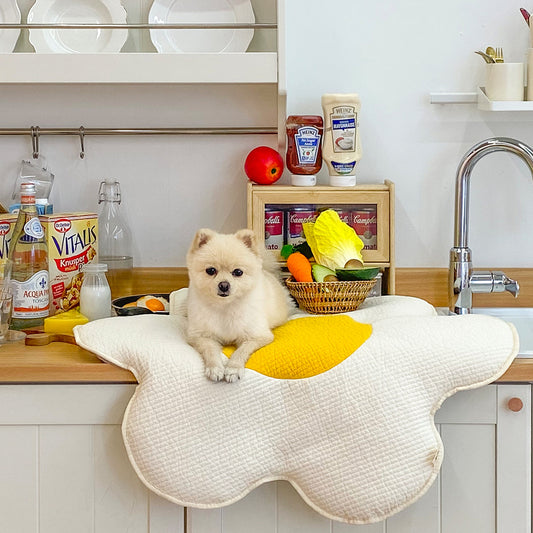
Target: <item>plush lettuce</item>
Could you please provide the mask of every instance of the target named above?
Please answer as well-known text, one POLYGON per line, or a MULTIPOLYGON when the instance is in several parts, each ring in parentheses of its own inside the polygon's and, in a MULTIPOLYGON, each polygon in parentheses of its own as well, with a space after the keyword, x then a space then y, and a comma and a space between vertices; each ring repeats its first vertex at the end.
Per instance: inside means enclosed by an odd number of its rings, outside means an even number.
POLYGON ((322 212, 317 218, 315 222, 304 223, 303 228, 307 243, 311 249, 316 263, 323 265, 333 270, 340 268, 344 268, 350 260, 355 260, 363 264, 363 259, 361 254, 364 244, 353 228, 341 221, 336 211, 329 209, 322 212))

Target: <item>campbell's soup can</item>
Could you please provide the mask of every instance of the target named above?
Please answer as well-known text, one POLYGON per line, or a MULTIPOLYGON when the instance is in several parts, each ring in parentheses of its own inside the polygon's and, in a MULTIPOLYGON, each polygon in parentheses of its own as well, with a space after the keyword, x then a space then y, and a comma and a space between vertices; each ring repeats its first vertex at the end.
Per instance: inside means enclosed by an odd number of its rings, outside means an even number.
POLYGON ((288 244, 297 245, 305 241, 305 237, 303 229, 303 224, 307 222, 314 222, 317 216, 316 209, 312 206, 299 206, 290 208, 288 212, 288 223, 287 242, 288 244))
POLYGON ((349 209, 337 208, 332 209, 337 213, 341 221, 349 225, 351 225, 352 221, 352 213, 349 209))
POLYGON ((264 231, 265 243, 265 248, 271 250, 276 250, 281 251, 284 243, 284 211, 276 208, 272 209, 266 208, 264 213, 265 219, 265 227, 264 231))
POLYGON ((377 212, 375 208, 371 207, 365 207, 352 210, 352 220, 351 225, 363 242, 364 244, 364 249, 373 250, 377 249, 377 212))

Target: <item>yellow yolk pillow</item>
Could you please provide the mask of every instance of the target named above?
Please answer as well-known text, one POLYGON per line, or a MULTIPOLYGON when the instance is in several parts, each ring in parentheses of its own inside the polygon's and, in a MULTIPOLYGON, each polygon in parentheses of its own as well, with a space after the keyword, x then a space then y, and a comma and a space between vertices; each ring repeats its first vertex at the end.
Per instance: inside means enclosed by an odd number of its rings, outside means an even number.
MULTIPOLYGON (((273 378, 284 379, 297 379, 310 377, 323 373, 341 363, 363 344, 370 336, 372 332, 372 325, 357 322, 347 315, 328 315, 316 317, 307 317, 291 320, 273 330, 274 341, 253 353, 247 362, 246 367, 259 373, 273 378)), ((223 348, 223 353, 229 357, 235 350, 234 345, 223 348)))

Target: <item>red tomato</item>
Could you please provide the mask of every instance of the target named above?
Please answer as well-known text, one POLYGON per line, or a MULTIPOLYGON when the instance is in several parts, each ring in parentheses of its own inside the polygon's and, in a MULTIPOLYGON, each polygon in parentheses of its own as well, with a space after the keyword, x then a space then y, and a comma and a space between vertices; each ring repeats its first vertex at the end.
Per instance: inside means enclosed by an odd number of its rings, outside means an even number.
POLYGON ((277 181, 282 175, 284 167, 283 159, 277 151, 267 146, 261 146, 252 150, 248 155, 245 161, 244 168, 246 174, 249 179, 254 182, 263 185, 268 185, 277 181))

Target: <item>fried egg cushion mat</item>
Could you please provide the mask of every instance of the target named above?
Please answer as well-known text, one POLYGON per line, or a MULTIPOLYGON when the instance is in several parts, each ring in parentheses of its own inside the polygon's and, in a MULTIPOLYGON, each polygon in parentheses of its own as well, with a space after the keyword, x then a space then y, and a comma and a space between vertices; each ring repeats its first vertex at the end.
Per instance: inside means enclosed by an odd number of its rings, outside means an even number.
POLYGON ((422 300, 407 297, 387 296, 369 299, 357 311, 331 317, 307 315, 301 311, 285 325, 272 344, 252 355, 243 379, 235 383, 213 382, 205 378, 203 360, 185 341, 186 317, 181 315, 117 317, 95 321, 75 328, 76 343, 108 361, 133 372, 139 384, 125 412, 122 429, 124 441, 131 463, 142 481, 154 492, 179 505, 201 508, 221 507, 236 502, 261 483, 274 480, 288 480, 310 506, 327 518, 357 524, 381 521, 417 500, 436 479, 443 457, 443 445, 434 424, 434 414, 445 399, 457 391, 487 385, 504 373, 519 350, 515 327, 499 319, 481 315, 437 316, 434 308, 422 300))

